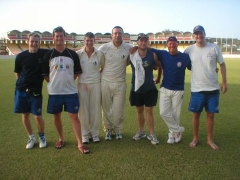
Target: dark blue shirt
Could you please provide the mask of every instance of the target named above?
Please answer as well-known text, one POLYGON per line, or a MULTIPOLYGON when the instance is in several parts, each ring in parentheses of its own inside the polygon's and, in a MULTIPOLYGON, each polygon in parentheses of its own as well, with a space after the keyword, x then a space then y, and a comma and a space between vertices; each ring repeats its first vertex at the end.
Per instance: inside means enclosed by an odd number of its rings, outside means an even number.
POLYGON ((153 52, 155 52, 162 65, 163 71, 163 79, 161 85, 161 87, 163 87, 170 90, 184 90, 185 70, 187 67, 190 71, 191 67, 191 62, 189 57, 188 54, 183 53, 179 52, 175 55, 172 55, 168 52, 164 50, 162 50, 152 49, 153 52))
MULTIPOLYGON (((151 90, 156 89, 156 87, 153 78, 153 68, 155 64, 153 52, 149 50, 147 50, 147 53, 145 57, 143 59, 142 57, 143 67, 145 71, 145 79, 144 84, 135 92, 140 93, 145 93, 151 90)), ((135 83, 135 68, 131 62, 132 72, 132 86, 131 90, 134 91, 135 83)))
POLYGON ((19 74, 19 77, 16 82, 16 89, 21 91, 25 91, 27 89, 36 89, 40 90, 42 89, 43 77, 41 74, 42 63, 42 59, 45 53, 49 51, 48 49, 40 49, 35 53, 31 53, 27 50, 22 52, 17 55, 15 61, 15 65, 14 72, 19 74))

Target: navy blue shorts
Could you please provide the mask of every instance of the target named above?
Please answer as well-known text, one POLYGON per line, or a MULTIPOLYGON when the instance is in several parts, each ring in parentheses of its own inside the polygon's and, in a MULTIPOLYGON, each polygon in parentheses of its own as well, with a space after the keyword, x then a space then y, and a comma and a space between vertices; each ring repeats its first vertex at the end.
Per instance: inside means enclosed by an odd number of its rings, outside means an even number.
POLYGON ((211 93, 193 92, 191 93, 191 97, 189 105, 188 110, 192 112, 198 113, 202 112, 202 111, 205 106, 205 111, 207 112, 214 113, 218 113, 219 111, 219 91, 216 91, 216 93, 211 93))
POLYGON ((25 91, 21 91, 17 90, 15 91, 14 106, 14 113, 31 113, 37 116, 41 116, 42 114, 42 95, 36 97, 25 91))
POLYGON ((133 91, 130 92, 130 96, 129 98, 131 106, 135 106, 139 107, 145 105, 147 107, 151 107, 156 106, 157 101, 158 97, 158 90, 156 89, 152 89, 154 90, 151 90, 145 93, 137 93, 133 91))
POLYGON ((47 112, 51 114, 56 114, 62 112, 64 106, 64 111, 74 114, 78 113, 79 107, 79 100, 77 92, 76 94, 72 94, 58 95, 49 95, 48 103, 47 112))

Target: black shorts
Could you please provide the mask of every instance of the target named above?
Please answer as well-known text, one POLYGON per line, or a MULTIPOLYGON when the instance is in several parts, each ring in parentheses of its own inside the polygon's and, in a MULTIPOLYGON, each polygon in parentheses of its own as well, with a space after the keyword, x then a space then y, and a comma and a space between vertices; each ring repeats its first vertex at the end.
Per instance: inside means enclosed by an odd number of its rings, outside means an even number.
POLYGON ((154 90, 151 90, 145 93, 137 93, 133 91, 130 91, 130 95, 129 99, 131 106, 137 106, 137 107, 145 105, 147 107, 151 107, 156 106, 157 101, 158 97, 158 90, 156 89, 152 89, 154 90))

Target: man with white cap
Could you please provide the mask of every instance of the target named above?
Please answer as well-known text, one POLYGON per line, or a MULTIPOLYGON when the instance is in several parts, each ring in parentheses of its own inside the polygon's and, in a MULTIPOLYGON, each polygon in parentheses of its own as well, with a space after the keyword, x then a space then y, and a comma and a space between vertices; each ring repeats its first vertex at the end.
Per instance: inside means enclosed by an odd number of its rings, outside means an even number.
POLYGON ((207 43, 205 40, 206 35, 205 31, 203 27, 198 24, 193 30, 194 37, 196 41, 196 43, 188 47, 185 51, 190 57, 192 66, 191 71, 191 97, 189 105, 189 111, 193 112, 193 118, 192 116, 193 126, 193 140, 190 144, 190 147, 196 147, 198 143, 199 138, 198 140, 199 121, 201 113, 204 107, 206 111, 207 115, 207 134, 208 132, 207 143, 215 150, 219 148, 213 141, 214 114, 219 112, 219 89, 218 76, 216 72, 217 64, 220 64, 220 68, 222 77, 221 89, 223 93, 227 92, 227 88, 226 67, 220 48, 216 45, 211 43, 207 43))

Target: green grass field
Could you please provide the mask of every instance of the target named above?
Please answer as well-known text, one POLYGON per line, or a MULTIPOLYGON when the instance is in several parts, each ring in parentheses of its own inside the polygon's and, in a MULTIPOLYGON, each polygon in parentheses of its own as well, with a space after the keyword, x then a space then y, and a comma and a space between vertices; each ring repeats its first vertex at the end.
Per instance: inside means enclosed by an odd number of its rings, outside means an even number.
MULTIPOLYGON (((101 142, 97 144, 90 143, 88 146, 91 150, 91 154, 83 155, 77 150, 75 138, 72 130, 70 121, 66 113, 63 114, 63 122, 66 145, 63 149, 59 150, 55 149, 54 145, 58 137, 52 120, 52 116, 46 113, 47 96, 46 87, 44 83, 44 93, 43 116, 45 120, 46 128, 45 132, 48 144, 47 148, 39 149, 37 145, 31 150, 26 150, 25 146, 28 138, 21 122, 21 115, 13 113, 13 100, 15 81, 15 77, 13 72, 14 60, 0 60, 0 112, 0 180, 10 180, 30 179, 41 180, 55 179, 64 180, 87 179, 129 179, 127 180, 139 179, 143 180, 150 179, 217 179, 235 180, 240 179, 240 142, 239 144, 240 133, 239 129, 240 125, 240 95, 239 97, 240 87, 239 83, 240 77, 240 59, 226 59, 229 91, 225 94, 221 94, 220 99, 220 114, 217 114, 215 120, 214 139, 216 144, 221 148, 216 151, 212 150, 206 143, 205 113, 202 114, 200 125, 200 140, 199 145, 195 148, 188 147, 192 139, 192 133, 191 114, 187 109, 190 96, 190 72, 187 72, 186 79, 185 94, 181 117, 181 124, 186 128, 181 142, 174 145, 170 145, 166 143, 168 130, 165 124, 158 114, 158 106, 154 109, 155 125, 156 133, 160 141, 160 145, 152 145, 146 138, 139 141, 133 141, 132 136, 137 132, 136 109, 129 105, 128 98, 130 83, 131 70, 128 66, 127 73, 127 77, 128 87, 126 101, 126 112, 122 140, 104 141, 104 133, 101 126, 100 134, 101 142)), ((37 133, 35 122, 32 121, 36 137, 37 133)))

